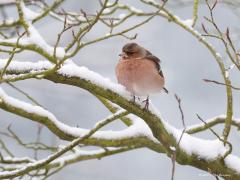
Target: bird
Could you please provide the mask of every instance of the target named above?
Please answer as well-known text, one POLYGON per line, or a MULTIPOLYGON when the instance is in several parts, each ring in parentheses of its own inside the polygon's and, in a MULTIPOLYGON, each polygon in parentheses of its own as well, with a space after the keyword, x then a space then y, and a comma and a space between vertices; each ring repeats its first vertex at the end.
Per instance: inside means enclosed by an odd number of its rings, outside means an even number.
POLYGON ((158 93, 163 90, 168 94, 168 90, 164 86, 165 80, 160 64, 160 59, 152 54, 152 53, 143 47, 136 43, 132 42, 126 44, 122 47, 122 51, 119 55, 120 59, 116 66, 115 71, 118 83, 125 86, 126 90, 130 92, 133 96, 133 100, 135 103, 135 96, 147 96, 147 100, 144 100, 145 104, 144 109, 148 109, 149 103, 149 95, 153 93, 158 93))

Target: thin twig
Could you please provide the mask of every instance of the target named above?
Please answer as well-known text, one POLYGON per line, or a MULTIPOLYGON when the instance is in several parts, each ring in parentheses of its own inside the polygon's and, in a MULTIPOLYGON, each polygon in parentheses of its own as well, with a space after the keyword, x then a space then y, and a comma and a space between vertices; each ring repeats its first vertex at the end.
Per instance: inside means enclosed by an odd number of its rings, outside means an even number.
POLYGON ((172 173, 171 180, 174 180, 175 169, 176 157, 176 151, 179 147, 181 141, 186 130, 185 119, 184 120, 184 115, 181 105, 181 100, 176 93, 174 96, 178 103, 178 107, 181 114, 181 116, 182 124, 184 128, 181 133, 180 137, 177 143, 176 148, 172 148, 173 153, 171 158, 172 160, 172 173))
POLYGON ((224 84, 226 83, 219 82, 215 80, 205 79, 203 79, 204 82, 217 84, 220 85, 228 86, 235 90, 240 90, 240 88, 232 86, 233 85, 224 84))
POLYGON ((67 152, 78 145, 84 140, 90 137, 91 136, 101 128, 119 118, 128 114, 129 113, 125 111, 121 111, 104 120, 99 123, 91 130, 85 135, 72 141, 71 143, 63 148, 57 152, 49 156, 46 159, 38 161, 37 163, 31 164, 22 168, 20 168, 13 173, 9 172, 9 174, 7 173, 0 175, 0 178, 10 178, 23 175, 27 173, 36 169, 38 169, 47 164, 48 164, 54 160, 67 152))
POLYGON ((20 35, 18 32, 18 36, 19 35, 17 39, 16 44, 13 48, 10 54, 10 56, 0 75, 0 80, 1 82, 6 71, 8 66, 10 65, 11 61, 12 61, 17 49, 20 39, 25 35, 26 31, 20 35))
POLYGON ((41 103, 39 103, 32 97, 27 93, 22 90, 13 84, 9 82, 5 82, 14 89, 22 94, 27 98, 34 104, 41 107, 43 106, 39 104, 41 103))
MULTIPOLYGON (((228 137, 231 130, 232 119, 233 113, 233 99, 232 94, 231 81, 226 73, 226 69, 224 64, 223 62, 219 62, 221 65, 221 72, 224 79, 226 85, 227 103, 227 116, 223 132, 223 136, 225 141, 227 142, 228 137)), ((212 25, 215 29, 217 31, 218 35, 221 39, 221 40, 224 45, 228 56, 235 65, 237 66, 237 64, 229 50, 228 44, 225 40, 223 34, 220 29, 216 23, 214 18, 213 11, 216 6, 218 1, 216 0, 212 6, 209 4, 208 0, 205 0, 205 1, 210 12, 210 18, 205 17, 205 18, 208 22, 212 24, 212 25)), ((226 145, 226 143, 223 144, 226 145)), ((239 68, 240 70, 240 67, 239 68)))
MULTIPOLYGON (((226 151, 226 152, 222 158, 223 159, 225 159, 230 153, 231 155, 232 149, 232 144, 228 141, 224 142, 226 141, 220 137, 210 126, 208 129, 222 142, 223 142, 224 145, 226 143, 229 147, 228 151, 226 151)), ((199 120, 205 124, 206 125, 208 124, 202 119, 204 118, 202 118, 197 114, 196 114, 199 120)))
POLYGON ((194 0, 193 10, 193 14, 192 21, 193 19, 192 27, 194 27, 197 21, 198 17, 198 8, 199 0, 194 0))

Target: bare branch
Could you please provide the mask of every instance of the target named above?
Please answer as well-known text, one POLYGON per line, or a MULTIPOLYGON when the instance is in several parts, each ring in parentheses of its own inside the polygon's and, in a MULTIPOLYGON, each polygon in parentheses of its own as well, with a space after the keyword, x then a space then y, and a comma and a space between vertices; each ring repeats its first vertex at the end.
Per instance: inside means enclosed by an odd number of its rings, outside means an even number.
POLYGON ((203 79, 204 82, 210 83, 214 83, 220 85, 228 86, 235 90, 240 90, 240 88, 232 86, 233 85, 228 85, 224 83, 219 82, 215 80, 203 79))

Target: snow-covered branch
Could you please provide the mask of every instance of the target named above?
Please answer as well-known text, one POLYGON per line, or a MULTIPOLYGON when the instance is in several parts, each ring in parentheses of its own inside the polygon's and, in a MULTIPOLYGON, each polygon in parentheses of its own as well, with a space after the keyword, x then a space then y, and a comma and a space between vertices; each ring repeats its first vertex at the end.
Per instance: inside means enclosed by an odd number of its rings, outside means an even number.
MULTIPOLYGON (((1 108, 18 115, 38 122, 43 124, 48 127, 51 131, 63 139, 70 140, 77 137, 81 137, 85 134, 89 132, 89 130, 76 127, 71 127, 61 122, 50 112, 46 110, 39 106, 33 105, 19 100, 9 96, 1 89, 0 92, 0 100, 1 98, 0 104, 1 108)), ((149 133, 149 131, 146 126, 145 134, 143 130, 144 125, 142 121, 136 118, 132 117, 131 119, 135 119, 133 125, 121 131, 99 131, 95 133, 89 141, 90 143, 93 142, 92 146, 93 145, 97 145, 96 143, 102 141, 106 142, 107 141, 117 140, 119 141, 136 137, 141 137, 148 136, 153 139, 149 133)), ((114 114, 113 118, 120 118, 128 113, 126 111, 121 113, 114 114)), ((113 142, 108 146, 113 146, 119 142, 113 142)), ((112 118, 111 116, 106 119, 112 118)), ((104 146, 104 143, 101 145, 104 146)), ((101 123, 101 121, 98 122, 101 123)))
MULTIPOLYGON (((109 117, 102 121, 97 123, 94 128, 85 133, 80 137, 75 139, 70 143, 66 146, 61 149, 60 150, 44 159, 31 163, 28 164, 23 167, 18 168, 15 170, 0 172, 0 178, 12 178, 23 175, 29 172, 43 167, 47 165, 67 152, 75 147, 81 143, 86 139, 90 137, 96 133, 101 128, 117 119, 122 116, 124 116, 128 114, 129 113, 125 111, 121 111, 109 117)), ((2 98, 7 99, 6 95, 2 92, 2 98)), ((13 100, 12 99, 12 103, 20 103, 13 100)), ((26 104, 21 104, 24 106, 26 106, 26 104)), ((105 155, 109 155, 112 153, 109 153, 105 155)), ((129 151, 132 148, 128 148, 129 151)), ((36 111, 34 110, 33 110, 34 112, 36 111)))
MULTIPOLYGON (((226 115, 220 115, 209 119, 205 121, 206 123, 207 124, 201 123, 194 125, 189 126, 186 128, 186 132, 189 134, 193 134, 204 131, 216 125, 220 124, 224 124, 226 120, 226 115)), ((240 129, 240 119, 236 118, 233 118, 232 121, 232 126, 234 126, 238 129, 240 129)))
MULTIPOLYGON (((87 90, 91 93, 101 96, 115 103, 144 120, 152 131, 141 129, 147 126, 141 125, 140 133, 146 132, 147 137, 151 137, 151 132, 157 140, 163 145, 166 153, 171 153, 171 147, 176 147, 176 143, 181 135, 181 130, 176 129, 163 120, 156 109, 151 104, 148 111, 142 111, 142 107, 141 104, 133 104, 130 99, 130 95, 126 92, 122 86, 115 84, 96 73, 93 72, 84 67, 79 67, 73 64, 66 64, 56 72, 44 77, 44 78, 57 83, 67 84, 79 87, 87 90)), ((218 140, 205 140, 197 138, 184 134, 178 149, 176 150, 177 154, 177 163, 185 163, 184 159, 187 158, 192 165, 202 169, 209 167, 209 164, 218 164, 217 169, 211 169, 217 172, 224 169, 228 171, 236 171, 236 169, 232 169, 231 165, 227 167, 222 165, 222 158, 228 150, 228 148, 224 146, 222 142, 218 140), (208 163, 203 166, 203 162, 208 163)), ((50 64, 46 63, 42 66, 38 65, 44 63, 30 63, 26 66, 16 65, 25 62, 13 62, 9 67, 9 73, 14 74, 14 66, 18 68, 15 74, 32 72, 31 66, 36 71, 48 68, 50 64)), ((233 157, 233 155, 229 155, 224 161, 228 161, 228 159, 233 157)), ((78 133, 77 129, 73 128, 73 133, 78 133)), ((131 128, 135 126, 134 124, 128 128, 131 128)), ((65 126, 63 129, 67 129, 65 126)), ((110 137, 114 139, 114 136, 110 137)))
MULTIPOLYGON (((228 136, 232 126, 240 127, 240 120, 233 118, 232 87, 228 69, 223 58, 212 44, 208 42, 207 37, 213 37, 221 40, 230 59, 235 66, 239 65, 239 54, 230 36, 229 29, 225 32, 221 32, 216 23, 213 14, 217 1, 213 5, 206 2, 211 17, 205 19, 217 30, 217 35, 209 33, 206 27, 201 25, 205 34, 202 34, 194 28, 198 21, 198 5, 201 1, 195 0, 193 4, 193 14, 191 18, 183 20, 170 11, 165 5, 168 2, 158 3, 153 0, 139 0, 143 6, 148 7, 149 11, 137 8, 127 4, 123 4, 117 1, 109 2, 109 0, 99 1, 98 11, 92 14, 82 10, 78 12, 72 12, 59 8, 65 0, 56 0, 50 5, 42 1, 31 2, 19 0, 9 3, 17 7, 18 19, 14 20, 6 18, 0 25, 0 46, 0 53, 10 54, 9 59, 0 59, 1 84, 34 78, 39 80, 43 79, 54 82, 77 87, 86 90, 100 100, 104 106, 108 108, 112 114, 103 120, 97 122, 92 129, 85 129, 78 127, 72 127, 64 123, 51 112, 38 105, 33 105, 8 95, 0 86, 0 108, 6 111, 39 123, 46 127, 59 138, 72 142, 45 158, 37 160, 26 157, 22 158, 16 158, 0 139, 0 143, 5 151, 10 157, 1 156, 0 162, 7 165, 11 164, 14 166, 7 168, 1 168, 5 171, 0 172, 0 178, 14 178, 38 170, 43 170, 47 171, 56 168, 57 171, 66 165, 84 160, 100 158, 122 152, 144 147, 160 153, 166 153, 170 158, 173 154, 179 164, 189 165, 217 175, 221 174, 228 175, 224 179, 240 179, 240 161, 238 157, 232 154, 232 148, 226 145, 228 141, 228 136), (149 22, 156 16, 160 16, 177 25, 197 39, 213 56, 222 76, 226 90, 226 115, 217 117, 207 120, 203 123, 187 127, 184 134, 181 129, 177 129, 164 120, 158 111, 150 101, 149 109, 143 111, 143 103, 139 101, 133 102, 131 95, 124 87, 109 80, 83 66, 78 66, 72 62, 72 58, 85 47, 107 39, 119 36, 130 40, 135 39, 136 35, 127 35, 133 30, 149 22), (57 35, 56 44, 49 44, 48 40, 44 38, 34 24, 48 15, 63 23, 63 29, 57 35), (224 141, 217 135, 217 139, 213 140, 197 138, 192 134, 209 129, 220 123, 225 125, 223 132, 224 141), (32 51, 43 57, 45 61, 33 62, 16 61, 14 54, 25 52, 27 50, 32 51), (116 131, 99 129, 118 119, 122 120, 127 125, 124 129, 116 131), (87 35, 100 23, 107 28, 107 32, 93 39, 87 35), (64 48, 59 46, 64 33, 71 30, 72 36, 64 48), (121 28, 131 17, 143 17, 144 20, 131 25, 127 24, 126 28, 121 28), (101 149, 90 151, 84 151, 77 148, 79 144, 86 146, 96 146, 101 149), (29 5, 34 5, 38 11, 33 11, 29 5), (71 154, 60 157, 71 150, 71 154), (10 35, 11 28, 16 32, 10 35)), ((46 177, 54 172, 46 173, 46 177)))

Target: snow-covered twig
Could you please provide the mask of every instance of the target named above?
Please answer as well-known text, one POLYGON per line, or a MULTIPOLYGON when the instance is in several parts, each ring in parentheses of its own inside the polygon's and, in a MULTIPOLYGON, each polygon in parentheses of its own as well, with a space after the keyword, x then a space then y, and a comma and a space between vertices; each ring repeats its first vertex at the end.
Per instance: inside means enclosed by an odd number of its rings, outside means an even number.
POLYGON ((10 124, 7 129, 9 131, 7 132, 1 132, 0 130, 0 134, 7 137, 12 139, 14 140, 20 145, 27 149, 38 150, 46 150, 51 151, 53 152, 57 150, 57 147, 55 147, 49 146, 40 142, 33 142, 27 143, 23 142, 19 136, 12 130, 10 124))
MULTIPOLYGON (((4 74, 3 80, 8 81, 17 81, 32 78, 43 79, 58 83, 66 84, 84 89, 95 95, 99 96, 108 100, 115 104, 119 105, 120 114, 116 113, 107 118, 116 117, 122 113, 132 113, 126 116, 131 122, 126 129, 119 131, 99 131, 95 132, 79 128, 70 127, 60 122, 53 114, 41 107, 29 104, 11 97, 2 90, 0 92, 1 97, 0 106, 2 109, 41 123, 47 127, 60 138, 73 141, 70 145, 65 147, 60 151, 41 161, 38 161, 12 171, 6 171, 2 173, 2 177, 11 177, 23 174, 49 164, 56 158, 76 145, 80 142, 85 145, 93 145, 107 147, 111 146, 120 147, 128 147, 136 145, 153 149, 158 152, 163 152, 169 155, 174 150, 176 154, 176 162, 193 166, 206 171, 210 171, 216 174, 223 173, 230 174, 232 179, 239 179, 240 175, 240 162, 238 158, 231 154, 223 158, 228 150, 219 139, 213 140, 209 140, 197 138, 188 134, 183 135, 182 131, 175 128, 164 120, 154 106, 150 104, 149 110, 143 112, 141 103, 133 103, 130 99, 129 93, 121 86, 114 83, 91 71, 84 67, 80 67, 73 64, 64 64, 60 67, 54 69, 54 65, 48 62, 32 63, 11 61, 4 74)), ((17 0, 20 20, 25 22, 20 23, 29 34, 20 40, 18 46, 16 46, 16 38, 4 38, 0 40, 0 45, 5 46, 16 47, 21 50, 31 50, 36 52, 55 64, 56 64, 60 58, 63 62, 72 56, 76 55, 80 49, 88 45, 116 36, 123 36, 129 38, 126 33, 148 22, 155 16, 161 16, 183 28, 186 31, 190 33, 212 53, 220 69, 226 85, 228 102, 227 105, 227 131, 234 122, 229 123, 232 117, 231 86, 230 80, 221 56, 209 42, 197 31, 192 26, 192 21, 183 21, 166 8, 157 3, 153 0, 140 0, 155 10, 147 13, 128 5, 121 6, 132 16, 143 16, 148 17, 144 21, 132 27, 116 33, 113 29, 114 23, 110 23, 110 33, 99 38, 83 42, 82 38, 88 34, 98 21, 106 22, 107 13, 120 9, 121 4, 116 3, 117 8, 111 4, 104 2, 100 12, 90 18, 82 11, 86 21, 83 25, 84 32, 80 30, 77 34, 73 33, 73 40, 65 50, 58 46, 59 42, 58 39, 54 47, 50 46, 33 25, 33 19, 39 17, 29 12, 30 9, 25 7, 22 1, 17 0), (71 53, 64 51, 69 50, 76 47, 71 53), (105 20, 100 18, 104 16, 105 20)), ((6 62, 7 61, 0 61, 0 69, 3 69, 6 62)), ((231 48, 233 48, 229 34, 227 36, 231 48)), ((97 124, 95 128, 100 126, 106 122, 105 120, 97 124)), ((65 13, 65 15, 73 17, 73 14, 65 13)), ((124 20, 118 22, 125 22, 125 16, 120 17, 124 20)), ((211 11, 215 6, 209 6, 211 11)))
MULTIPOLYGON (((226 115, 221 115, 205 120, 205 122, 206 124, 203 123, 189 126, 187 126, 186 131, 186 133, 190 134, 194 134, 200 132, 201 132, 208 129, 209 128, 219 124, 224 124, 226 120, 226 115)), ((238 119, 233 117, 232 121, 232 125, 239 129, 240 129, 240 119, 238 119)))
POLYGON ((18 11, 19 17, 19 21, 21 22, 27 33, 27 36, 23 36, 19 41, 19 38, 4 39, 0 39, 0 45, 4 46, 8 46, 18 48, 30 50, 34 51, 38 53, 52 62, 57 62, 56 58, 62 59, 65 55, 65 52, 63 48, 59 47, 54 47, 50 46, 40 34, 37 29, 33 26, 32 21, 37 15, 28 8, 25 5, 21 0, 17 0, 16 3, 18 11))
POLYGON ((84 140, 88 138, 98 131, 99 129, 117 119, 118 119, 118 117, 124 116, 128 113, 125 111, 123 111, 116 114, 115 114, 96 125, 95 127, 81 137, 74 140, 68 145, 63 148, 57 152, 51 155, 45 159, 37 161, 33 163, 30 163, 23 167, 12 171, 8 171, 0 172, 0 178, 11 178, 15 177, 20 176, 29 172, 36 169, 43 167, 43 166, 48 164, 59 157, 78 145, 84 140))
MULTIPOLYGON (((60 137, 64 139, 70 139, 83 136, 84 134, 88 133, 88 130, 75 127, 71 127, 62 123, 56 119, 56 118, 53 114, 39 106, 29 104, 11 97, 6 94, 3 90, 1 90, 0 95, 0 107, 6 110, 39 122, 46 125, 52 132, 56 134, 60 137)), ((134 137, 142 134, 144 137, 144 132, 140 133, 140 128, 138 132, 138 125, 141 125, 136 122, 135 125, 133 125, 124 130, 120 131, 99 131, 95 133, 92 137, 92 142, 95 138, 95 140, 114 140, 112 139, 120 140, 126 138, 134 137)), ((116 117, 122 117, 122 115, 115 114, 116 117)))
MULTIPOLYGON (((71 64, 66 64, 57 72, 45 77, 47 79, 54 82, 67 84, 75 86, 86 89, 93 94, 96 94, 108 99, 117 104, 123 108, 143 119, 150 129, 146 129, 146 125, 136 126, 135 122, 141 122, 139 121, 134 121, 133 125, 129 127, 131 132, 137 132, 131 128, 139 127, 137 134, 140 133, 141 135, 144 131, 145 136, 153 138, 153 141, 159 140, 164 148, 166 148, 174 146, 175 148, 177 140, 181 137, 181 131, 176 129, 163 120, 156 109, 150 104, 149 110, 143 112, 141 104, 132 104, 130 94, 127 93, 121 85, 117 85, 95 73, 88 70, 88 69, 71 64), (152 133, 156 139, 154 140, 152 133)), ((198 168, 198 162, 199 158, 207 160, 208 163, 211 162, 219 165, 215 167, 223 166, 218 158, 225 154, 227 150, 223 145, 221 141, 217 140, 212 141, 210 140, 205 140, 193 137, 185 134, 182 139, 179 145, 179 149, 176 150, 176 157, 181 156, 190 159, 197 163, 195 164, 198 168)), ((22 72, 29 72, 33 67, 36 71, 39 67, 37 67, 37 63, 28 63, 27 62, 28 66, 22 66, 22 72)), ((9 68, 9 72, 12 73, 14 72, 14 66, 18 65, 18 73, 21 73, 20 62, 16 62, 16 65, 13 61, 9 68)), ((224 166, 225 169, 229 171, 233 171, 232 166, 228 167, 224 166)), ((229 155, 225 160, 232 157, 234 155, 229 155)), ((213 166, 212 170, 218 172, 219 168, 215 170, 213 166)), ((203 169, 208 166, 201 166, 201 169, 203 169)), ((112 134, 110 139, 115 138, 112 134)), ((177 162, 180 159, 176 158, 177 162)), ((48 66, 46 63, 44 67, 48 66)), ((167 149, 164 150, 166 153, 167 149)), ((97 135, 98 131, 95 135, 97 135)), ((115 140, 112 142, 116 142, 115 140)))

